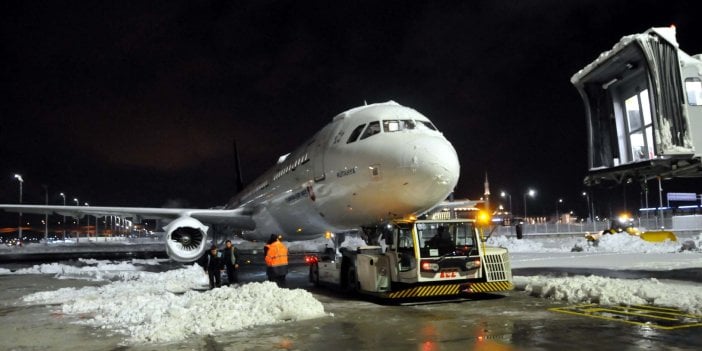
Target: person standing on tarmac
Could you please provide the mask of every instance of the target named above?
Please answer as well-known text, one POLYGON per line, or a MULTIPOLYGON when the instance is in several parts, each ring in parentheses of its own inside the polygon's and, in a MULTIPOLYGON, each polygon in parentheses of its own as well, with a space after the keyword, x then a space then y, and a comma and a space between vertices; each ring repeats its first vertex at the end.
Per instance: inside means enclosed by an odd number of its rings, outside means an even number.
POLYGON ((272 234, 264 249, 265 255, 265 260, 267 267, 268 280, 276 282, 280 288, 285 286, 285 278, 288 271, 288 251, 286 246, 281 241, 279 236, 272 234))
POLYGON ((223 252, 223 257, 224 265, 226 269, 228 280, 226 285, 230 286, 229 285, 238 283, 238 275, 237 273, 239 265, 238 264, 237 250, 232 244, 231 240, 226 240, 225 245, 223 252))
POLYGON ((223 261, 220 254, 219 254, 216 245, 211 245, 210 252, 207 256, 207 263, 205 267, 207 273, 209 278, 209 285, 210 289, 217 288, 221 287, 221 272, 223 269, 223 261))

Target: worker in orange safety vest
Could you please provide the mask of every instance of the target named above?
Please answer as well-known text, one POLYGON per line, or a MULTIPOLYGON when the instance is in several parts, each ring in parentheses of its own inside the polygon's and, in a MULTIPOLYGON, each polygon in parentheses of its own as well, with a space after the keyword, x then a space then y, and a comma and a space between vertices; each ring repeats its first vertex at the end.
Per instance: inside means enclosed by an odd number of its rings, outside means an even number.
POLYGON ((273 233, 264 248, 265 256, 265 260, 267 267, 267 272, 268 280, 275 282, 281 287, 285 286, 285 278, 288 271, 288 251, 286 246, 280 241, 281 237, 273 233))

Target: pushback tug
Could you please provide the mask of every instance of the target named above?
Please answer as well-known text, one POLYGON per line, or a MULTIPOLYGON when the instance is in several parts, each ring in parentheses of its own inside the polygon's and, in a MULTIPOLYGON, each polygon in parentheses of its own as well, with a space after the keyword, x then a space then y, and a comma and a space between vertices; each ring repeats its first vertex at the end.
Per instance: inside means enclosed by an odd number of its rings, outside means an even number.
POLYGON ((513 289, 509 257, 507 249, 487 246, 484 231, 490 223, 489 216, 481 214, 478 218, 423 219, 394 220, 379 228, 376 232, 382 245, 362 246, 354 250, 329 248, 324 255, 307 257, 310 281, 316 285, 334 285, 346 291, 388 299, 404 299, 434 297, 460 297, 475 293, 506 291, 513 289))

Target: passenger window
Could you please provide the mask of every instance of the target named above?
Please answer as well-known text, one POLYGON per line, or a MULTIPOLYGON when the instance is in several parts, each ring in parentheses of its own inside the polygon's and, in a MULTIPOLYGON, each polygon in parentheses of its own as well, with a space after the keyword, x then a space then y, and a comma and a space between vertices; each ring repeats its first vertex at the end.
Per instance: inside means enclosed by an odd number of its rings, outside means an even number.
POLYGON ((367 138, 373 135, 380 133, 380 123, 377 121, 368 124, 368 126, 364 132, 360 139, 362 140, 367 138))
POLYGON ((702 106, 702 81, 698 78, 687 78, 685 81, 685 85, 687 93, 688 101, 689 105, 694 106, 702 106))
POLYGON ((383 131, 387 133, 388 132, 395 132, 400 130, 400 125, 398 121, 396 120, 384 120, 383 123, 383 131))
POLYGON ((414 121, 412 120, 403 120, 399 122, 401 122, 401 126, 403 130, 410 129, 415 129, 416 126, 414 121))
POLYGON ((352 132, 347 140, 347 144, 356 141, 358 137, 361 133, 363 129, 365 126, 365 124, 364 124, 357 126, 352 132))

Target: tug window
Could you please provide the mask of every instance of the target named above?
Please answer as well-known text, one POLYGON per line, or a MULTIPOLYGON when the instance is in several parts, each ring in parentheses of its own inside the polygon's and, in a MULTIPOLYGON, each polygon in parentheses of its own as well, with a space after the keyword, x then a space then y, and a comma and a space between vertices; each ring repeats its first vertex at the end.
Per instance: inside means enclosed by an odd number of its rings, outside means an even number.
POLYGON ((360 139, 362 140, 367 138, 373 135, 380 133, 380 123, 377 121, 368 124, 368 126, 362 135, 360 139))
POLYGON ((685 84, 688 100, 689 105, 694 106, 702 106, 702 81, 698 78, 688 78, 685 80, 685 84))
POLYGON ((350 143, 355 142, 365 126, 365 124, 364 124, 357 126, 352 132, 347 140, 347 144, 350 143))

